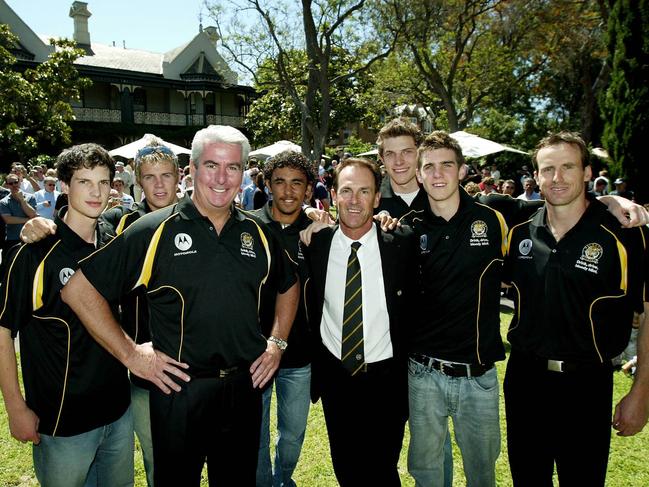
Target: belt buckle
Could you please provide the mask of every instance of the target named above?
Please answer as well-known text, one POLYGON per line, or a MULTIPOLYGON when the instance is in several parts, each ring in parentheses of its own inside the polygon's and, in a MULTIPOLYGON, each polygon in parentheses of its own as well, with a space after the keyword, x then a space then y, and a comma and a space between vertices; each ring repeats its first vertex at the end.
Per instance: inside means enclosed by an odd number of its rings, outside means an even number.
POLYGON ((444 375, 449 375, 445 370, 445 368, 448 368, 449 370, 453 370, 453 366, 452 365, 442 361, 439 361, 439 371, 444 375))
POLYGON ((547 369, 548 371, 559 372, 563 372, 563 364, 564 362, 560 360, 554 360, 548 359, 547 362, 547 369))

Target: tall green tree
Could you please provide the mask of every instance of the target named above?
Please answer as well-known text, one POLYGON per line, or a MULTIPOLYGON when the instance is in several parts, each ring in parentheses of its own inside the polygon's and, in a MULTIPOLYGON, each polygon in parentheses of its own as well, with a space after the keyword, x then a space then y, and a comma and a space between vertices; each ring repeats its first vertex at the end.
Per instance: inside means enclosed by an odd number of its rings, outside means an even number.
POLYGON ((354 83, 359 74, 369 69, 374 62, 387 56, 394 46, 394 37, 386 39, 370 25, 368 0, 303 0, 299 2, 251 0, 205 0, 220 33, 223 46, 230 59, 252 76, 258 88, 267 90, 273 86, 287 94, 299 114, 302 152, 318 160, 323 152, 331 129, 334 87, 350 82, 354 83), (331 68, 339 48, 356 61, 348 65, 345 73, 331 68), (275 75, 264 80, 260 76, 265 66, 270 66, 275 75), (233 20, 227 29, 220 21, 227 11, 233 20), (306 56, 306 63, 301 63, 295 53, 303 50, 306 56), (241 19, 246 19, 251 22, 247 26, 241 19))
MULTIPOLYGON (((255 86, 262 94, 252 104, 245 123, 255 145, 272 143, 281 138, 301 142, 301 113, 294 103, 289 93, 282 89, 271 60, 267 60, 259 69, 256 78, 258 82, 255 86)), ((359 74, 353 78, 347 77, 330 87, 329 134, 335 134, 348 123, 365 119, 369 100, 363 94, 368 93, 373 80, 368 74, 359 74)), ((305 98, 307 87, 308 60, 305 52, 298 50, 290 53, 292 65, 298 69, 292 70, 293 82, 299 95, 305 98)), ((340 47, 333 50, 330 64, 331 78, 354 69, 355 60, 340 47)), ((313 112, 318 119, 322 108, 321 93, 317 92, 313 112)))
POLYGON ((649 139, 649 35, 649 0, 610 0, 611 8, 608 25, 608 38, 611 67, 611 82, 604 98, 602 111, 605 122, 603 142, 611 157, 617 174, 629 177, 636 193, 636 198, 643 203, 649 202, 649 188, 646 183, 649 179, 649 162, 647 158, 646 144, 649 139))
POLYGON ((9 29, 6 24, 0 24, 0 158, 6 161, 9 157, 27 160, 45 147, 59 148, 71 142, 71 129, 68 123, 75 118, 69 101, 79 99, 81 90, 90 85, 90 80, 80 76, 73 62, 84 54, 83 50, 77 49, 74 42, 66 40, 51 40, 54 51, 45 62, 21 72, 17 68, 17 60, 11 52, 19 40, 9 29))
POLYGON ((604 29, 607 7, 604 0, 530 0, 522 1, 488 0, 423 0, 415 2, 404 0, 383 0, 377 11, 384 29, 400 36, 399 45, 389 60, 377 69, 378 78, 385 84, 378 89, 402 101, 406 93, 409 103, 421 103, 434 113, 436 126, 453 131, 482 125, 498 111, 502 117, 515 117, 519 126, 518 135, 523 132, 533 138, 546 127, 558 125, 580 130, 590 139, 592 133, 598 134, 599 113, 596 94, 606 87, 607 79, 605 67, 606 47, 604 29))

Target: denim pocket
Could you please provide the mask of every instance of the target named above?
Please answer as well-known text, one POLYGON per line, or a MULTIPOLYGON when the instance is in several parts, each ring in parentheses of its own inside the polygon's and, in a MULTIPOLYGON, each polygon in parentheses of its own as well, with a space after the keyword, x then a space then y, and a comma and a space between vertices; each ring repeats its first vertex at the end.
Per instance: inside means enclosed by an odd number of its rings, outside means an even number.
POLYGON ((421 377, 427 372, 427 368, 423 365, 419 363, 412 359, 408 359, 408 372, 410 376, 417 377, 421 377))
POLYGON ((498 379, 496 367, 494 366, 493 368, 486 372, 482 375, 477 377, 473 377, 469 378, 470 384, 475 388, 482 391, 489 392, 494 390, 498 388, 498 379))

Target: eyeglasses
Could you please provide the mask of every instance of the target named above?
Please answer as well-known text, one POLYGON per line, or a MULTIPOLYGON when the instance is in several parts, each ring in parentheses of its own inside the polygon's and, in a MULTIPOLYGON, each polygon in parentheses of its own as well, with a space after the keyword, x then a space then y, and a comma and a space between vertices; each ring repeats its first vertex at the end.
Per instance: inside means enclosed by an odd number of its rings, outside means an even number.
POLYGON ((135 156, 136 161, 141 158, 149 155, 156 154, 169 156, 174 159, 175 155, 167 146, 161 145, 157 146, 147 146, 137 151, 136 158, 135 156))
POLYGON ((11 186, 19 185, 19 182, 17 181, 8 181, 4 184, 11 186))
POLYGON ((46 184, 47 187, 55 187, 55 184, 46 184))

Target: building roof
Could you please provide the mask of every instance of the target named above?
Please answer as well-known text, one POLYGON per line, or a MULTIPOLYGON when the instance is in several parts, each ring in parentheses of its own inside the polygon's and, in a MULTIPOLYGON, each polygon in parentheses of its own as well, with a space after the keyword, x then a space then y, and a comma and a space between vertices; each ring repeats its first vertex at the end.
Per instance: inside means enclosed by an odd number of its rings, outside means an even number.
MULTIPOLYGON (((162 75, 162 65, 165 55, 142 50, 107 45, 93 42, 90 47, 90 52, 93 54, 83 56, 77 59, 75 64, 87 66, 98 67, 131 71, 162 75)), ((44 36, 39 36, 47 43, 48 37, 44 36)))
MULTIPOLYGON (((228 65, 216 49, 216 37, 209 27, 204 30, 200 31, 189 41, 165 53, 160 53, 93 42, 89 33, 90 45, 79 44, 88 53, 76 60, 75 65, 162 76, 166 80, 200 80, 217 81, 225 85, 236 86, 238 82, 238 76, 228 65)), ((51 36, 36 35, 23 20, 6 4, 5 0, 0 0, 0 22, 9 24, 11 30, 20 37, 20 42, 13 51, 23 59, 38 62, 44 62, 52 51, 49 41, 51 36)), ((87 4, 80 2, 73 2, 73 8, 79 4, 85 8, 87 4)))

